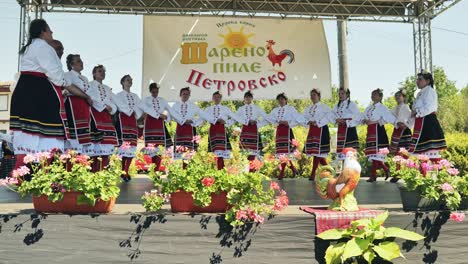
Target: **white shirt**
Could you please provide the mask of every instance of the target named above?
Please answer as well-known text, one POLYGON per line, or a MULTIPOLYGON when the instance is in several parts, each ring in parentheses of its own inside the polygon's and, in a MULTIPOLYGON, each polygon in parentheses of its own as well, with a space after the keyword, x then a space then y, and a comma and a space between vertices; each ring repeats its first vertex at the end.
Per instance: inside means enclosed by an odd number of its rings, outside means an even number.
POLYGON ((169 122, 172 118, 176 120, 178 122, 182 122, 182 117, 175 111, 170 108, 166 100, 160 97, 159 97, 147 96, 149 97, 145 97, 142 101, 141 109, 146 113, 154 118, 158 119, 159 118, 161 114, 165 114, 167 116, 167 120, 165 121, 169 122))
POLYGON ((317 103, 309 106, 304 110, 303 115, 304 121, 303 125, 306 126, 310 122, 316 122, 318 127, 322 127, 328 124, 329 123, 333 123, 335 122, 335 118, 334 114, 330 108, 327 105, 320 102, 317 102, 317 103))
POLYGON ((261 128, 262 127, 268 123, 267 118, 267 114, 259 107, 257 106, 252 103, 250 104, 244 104, 243 106, 239 107, 236 113, 236 121, 242 124, 243 125, 248 125, 250 120, 257 121, 257 128, 261 128))
MULTIPOLYGON (((69 70, 71 71, 65 73, 65 79, 69 81, 72 84, 79 88, 85 93, 89 95, 88 92, 89 94, 90 87, 88 79, 84 76, 77 72, 73 70, 69 70)), ((91 95, 90 95, 91 97, 93 96, 91 95)))
POLYGON ((134 93, 123 90, 114 96, 112 96, 112 100, 117 107, 120 112, 124 113, 128 116, 131 116, 134 112, 135 114, 137 119, 140 118, 143 113, 143 111, 139 108, 142 103, 139 97, 134 93))
POLYGON ((289 126, 294 127, 301 123, 304 123, 303 117, 297 111, 294 107, 287 105, 286 105, 282 107, 277 107, 272 110, 268 115, 268 118, 269 122, 273 124, 278 125, 280 121, 287 121, 289 126))
POLYGON ((390 123, 395 125, 396 117, 388 110, 386 106, 379 102, 379 103, 372 104, 366 108, 362 116, 362 120, 368 120, 374 122, 378 122, 380 126, 381 125, 385 125, 386 123, 390 123))
POLYGON ((111 114, 115 114, 117 110, 117 106, 112 101, 113 94, 110 87, 95 80, 94 80, 89 83, 89 87, 90 86, 88 95, 90 95, 92 99, 93 103, 93 109, 94 107, 97 111, 101 112, 107 107, 105 106, 110 106, 112 109, 111 114))
POLYGON ((413 109, 416 113, 416 117, 423 117, 437 111, 438 109, 438 98, 437 93, 434 88, 430 87, 431 86, 426 86, 418 93, 413 103, 413 109))
POLYGON ((184 124, 186 120, 191 120, 194 122, 191 124, 194 128, 200 125, 205 121, 203 119, 204 113, 198 106, 190 101, 182 102, 183 101, 179 101, 174 103, 172 107, 173 111, 178 113, 181 119, 180 121, 175 120, 181 125, 182 125, 184 124))
POLYGON ((40 72, 45 74, 52 83, 58 86, 66 87, 70 85, 70 82, 65 79, 65 74, 63 70, 62 64, 56 52, 45 40, 38 38, 32 40, 31 44, 26 48, 25 52, 21 55, 20 62, 20 71, 25 71, 40 72))
POLYGON ((336 119, 349 119, 351 120, 346 120, 346 123, 348 127, 354 127, 361 123, 361 114, 357 105, 353 102, 349 100, 346 100, 341 102, 340 106, 336 105, 333 110, 333 112, 335 115, 335 121, 336 123, 336 119))
POLYGON ((393 108, 391 112, 396 118, 396 123, 400 122, 405 124, 407 127, 412 128, 414 125, 414 118, 411 117, 411 111, 408 105, 404 103, 402 103, 393 108))
POLYGON ((204 116, 202 116, 205 120, 212 124, 216 124, 216 123, 218 119, 222 119, 226 122, 224 126, 229 126, 233 124, 236 117, 235 115, 228 107, 218 104, 219 105, 214 105, 206 108, 204 112, 205 112, 204 116))

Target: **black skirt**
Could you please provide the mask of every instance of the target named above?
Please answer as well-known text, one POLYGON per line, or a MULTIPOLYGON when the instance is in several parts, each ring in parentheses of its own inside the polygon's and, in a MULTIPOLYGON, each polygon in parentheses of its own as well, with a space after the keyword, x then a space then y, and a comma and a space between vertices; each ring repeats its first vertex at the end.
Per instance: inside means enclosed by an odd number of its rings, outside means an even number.
POLYGON ((420 153, 429 151, 434 150, 442 150, 447 148, 444 133, 437 118, 435 113, 432 113, 422 118, 416 118, 414 130, 410 152, 416 153, 420 153))

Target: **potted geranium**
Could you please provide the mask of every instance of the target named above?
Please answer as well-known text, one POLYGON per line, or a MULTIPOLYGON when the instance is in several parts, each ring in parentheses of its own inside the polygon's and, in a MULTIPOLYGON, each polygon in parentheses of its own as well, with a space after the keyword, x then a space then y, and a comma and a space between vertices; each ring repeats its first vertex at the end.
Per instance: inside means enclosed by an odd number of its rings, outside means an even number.
POLYGON ((27 155, 24 159, 25 165, 12 172, 12 177, 4 181, 5 185, 9 184, 10 189, 16 191, 23 197, 27 195, 32 195, 35 210, 42 213, 106 213, 111 211, 120 192, 118 185, 121 181, 120 176, 122 173, 120 160, 117 155, 111 155, 109 166, 103 170, 93 173, 90 166, 91 161, 89 157, 85 155, 79 155, 73 152, 68 152, 63 154, 56 151, 44 152, 33 155, 27 155))
POLYGON ((239 153, 228 162, 226 168, 222 170, 216 170, 216 158, 213 154, 202 151, 197 152, 187 151, 182 155, 191 157, 185 159, 187 163, 184 167, 182 160, 174 160, 168 155, 163 155, 163 162, 167 171, 167 176, 162 172, 150 173, 156 188, 161 191, 154 190, 145 194, 142 198, 144 207, 149 211, 159 210, 163 204, 165 199, 169 199, 173 212, 226 212, 225 219, 233 225, 240 225, 247 221, 252 221, 263 224, 264 215, 270 214, 274 211, 282 209, 288 205, 288 199, 285 192, 281 190, 276 182, 272 182, 268 177, 258 172, 263 164, 260 160, 248 162, 246 155, 239 153), (256 171, 248 173, 250 169, 256 171))
POLYGON ((422 155, 408 157, 396 156, 389 160, 390 167, 392 175, 401 180, 399 186, 403 207, 403 209, 408 211, 417 210, 438 210, 447 208, 451 210, 462 209, 460 206, 466 204, 461 202, 468 195, 467 176, 459 176, 458 170, 447 160, 443 159, 433 164, 426 155, 422 155))

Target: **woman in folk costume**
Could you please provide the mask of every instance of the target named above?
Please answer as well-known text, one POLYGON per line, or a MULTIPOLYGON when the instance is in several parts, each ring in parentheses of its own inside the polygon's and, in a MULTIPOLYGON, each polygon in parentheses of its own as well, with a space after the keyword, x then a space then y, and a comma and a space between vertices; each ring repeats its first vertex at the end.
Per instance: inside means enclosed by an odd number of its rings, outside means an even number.
MULTIPOLYGON (((66 148, 84 154, 91 155, 94 151, 94 146, 91 141, 90 116, 91 107, 90 106, 85 99, 78 96, 69 95, 65 101, 65 107, 67 115, 70 138, 66 144, 66 148)), ((80 73, 83 69, 83 62, 78 54, 69 54, 66 59, 66 62, 69 72, 65 73, 65 78, 69 80, 73 84, 79 88, 85 93, 87 94, 91 93, 88 79, 80 73)))
MULTIPOLYGON (((172 107, 173 111, 179 115, 181 120, 176 120, 177 122, 176 130, 174 138, 174 143, 175 147, 181 146, 188 150, 192 151, 196 151, 198 148, 198 143, 197 136, 196 127, 200 126, 204 121, 204 112, 195 104, 189 100, 191 92, 189 87, 185 87, 180 90, 180 94, 181 101, 175 102, 172 107)), ((179 153, 175 150, 174 155, 174 159, 184 159, 183 153, 179 153)), ((184 162, 184 166, 186 165, 184 162)))
POLYGON ((230 159, 230 154, 231 146, 227 132, 226 126, 230 127, 229 126, 233 124, 236 117, 234 113, 227 107, 220 104, 222 99, 222 95, 218 92, 213 93, 212 98, 214 105, 209 107, 205 109, 204 117, 210 124, 208 143, 208 150, 214 153, 217 157, 217 166, 218 170, 224 169, 224 159, 230 159))
POLYGON ((118 115, 116 129, 120 146, 119 153, 122 157, 122 168, 125 173, 122 177, 127 183, 131 179, 128 173, 129 168, 132 160, 135 155, 138 137, 138 131, 137 120, 142 116, 143 112, 140 108, 141 102, 140 98, 134 93, 130 92, 133 81, 130 75, 124 75, 120 82, 124 90, 112 97, 113 102, 115 103, 118 109, 118 115))
POLYGON ((113 94, 110 87, 104 84, 103 81, 106 75, 106 71, 103 65, 99 65, 94 67, 92 72, 94 80, 89 83, 90 89, 89 94, 93 94, 93 105, 91 109, 91 138, 93 143, 94 149, 93 153, 89 155, 93 158, 93 172, 101 170, 109 164, 109 156, 113 153, 115 148, 118 144, 117 133, 112 120, 112 115, 116 113, 117 107, 112 101, 113 94))
POLYGON ((314 89, 310 92, 310 96, 313 103, 305 109, 303 114, 304 118, 304 125, 309 125, 309 130, 304 148, 304 153, 309 156, 313 156, 313 165, 311 174, 309 180, 313 181, 319 164, 324 165, 328 165, 326 159, 330 150, 330 135, 327 123, 334 123, 334 115, 330 108, 327 105, 320 102, 321 95, 320 90, 314 89))
POLYGON ((15 156, 13 150, 12 140, 12 136, 10 134, 6 134, 0 133, 0 141, 1 145, 0 154, 1 161, 0 162, 0 179, 4 179, 10 177, 11 172, 14 168, 15 162, 16 161, 15 156))
MULTIPOLYGON (((294 107, 287 105, 288 99, 284 93, 281 93, 277 95, 276 99, 279 105, 280 106, 275 108, 268 114, 268 119, 272 124, 277 125, 276 134, 275 145, 276 155, 277 157, 288 156, 294 151, 295 147, 293 144, 294 136, 292 129, 294 127, 300 123, 303 123, 303 117, 298 113, 294 107)), ((278 177, 279 180, 282 180, 284 176, 284 173, 287 163, 282 163, 280 173, 278 177)), ((297 171, 293 164, 291 160, 288 160, 291 169, 296 176, 297 171)))
POLYGON ((437 93, 434 88, 434 81, 431 73, 418 73, 416 84, 420 90, 415 99, 412 106, 413 110, 412 115, 415 119, 414 129, 412 139, 412 143, 409 152, 411 153, 424 154, 428 156, 433 162, 437 162, 440 158, 440 150, 446 149, 446 143, 444 133, 437 118, 436 114, 438 107, 438 98, 437 93))
POLYGON ((397 154, 401 148, 408 150, 411 144, 412 133, 410 129, 414 126, 414 118, 411 117, 411 111, 409 107, 406 103, 406 94, 405 90, 401 90, 396 92, 394 96, 397 103, 397 106, 393 108, 391 112, 396 118, 397 125, 394 129, 392 135, 390 149, 391 154, 397 154))
MULTIPOLYGON (((53 41, 52 32, 44 19, 35 19, 30 23, 28 43, 20 51, 20 67, 21 74, 11 99, 10 128, 13 132, 13 141, 14 151, 17 156, 15 168, 23 165, 23 157, 27 154, 48 151, 54 147, 64 152, 65 140, 68 136, 67 120, 62 95, 62 89, 64 88, 76 94, 78 89, 67 80, 60 60, 55 50, 47 43, 53 41)), ((86 97, 82 92, 81 96, 86 97)))
POLYGON ((387 153, 381 150, 389 147, 389 142, 387 134, 386 135, 385 124, 388 123, 395 124, 396 119, 394 115, 388 110, 386 106, 381 103, 383 93, 381 89, 376 89, 371 93, 372 104, 367 108, 363 114, 363 123, 367 125, 367 132, 365 153, 369 160, 372 161, 372 172, 370 177, 366 182, 372 182, 376 181, 377 175, 377 171, 379 168, 383 168, 386 175, 385 179, 388 179, 390 172, 388 167, 384 163, 387 153))
POLYGON ((267 124, 267 116, 265 112, 259 107, 253 103, 253 94, 249 91, 244 94, 244 105, 238 108, 236 115, 237 117, 237 121, 242 124, 239 143, 240 145, 240 149, 249 153, 248 158, 250 161, 255 160, 255 157, 261 155, 263 147, 260 135, 258 130, 262 127, 267 124))
POLYGON ((336 152, 338 155, 337 160, 344 160, 345 156, 342 152, 344 148, 353 148, 358 149, 359 145, 357 131, 356 126, 361 123, 361 114, 358 107, 355 103, 350 100, 350 90, 348 89, 340 88, 338 92, 339 96, 339 100, 338 104, 334 107, 333 112, 335 116, 335 121, 338 125, 337 144, 337 148, 336 152))
POLYGON ((161 153, 159 153, 159 147, 162 146, 165 150, 173 146, 173 142, 166 127, 166 122, 169 122, 172 118, 181 123, 180 117, 177 112, 173 111, 169 106, 166 100, 161 97, 158 97, 160 87, 155 83, 150 83, 149 88, 151 95, 142 100, 141 109, 146 113, 144 127, 145 152, 152 157, 152 162, 156 165, 155 170, 158 171, 161 164, 161 153))

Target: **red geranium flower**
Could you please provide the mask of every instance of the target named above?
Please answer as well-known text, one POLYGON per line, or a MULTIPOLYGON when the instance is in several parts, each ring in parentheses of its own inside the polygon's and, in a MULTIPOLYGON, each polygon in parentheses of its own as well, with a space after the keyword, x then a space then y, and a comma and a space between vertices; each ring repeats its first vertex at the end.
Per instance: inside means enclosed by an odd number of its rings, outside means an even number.
POLYGON ((201 181, 204 186, 208 187, 214 184, 215 180, 213 177, 207 176, 205 177, 204 177, 201 181))

